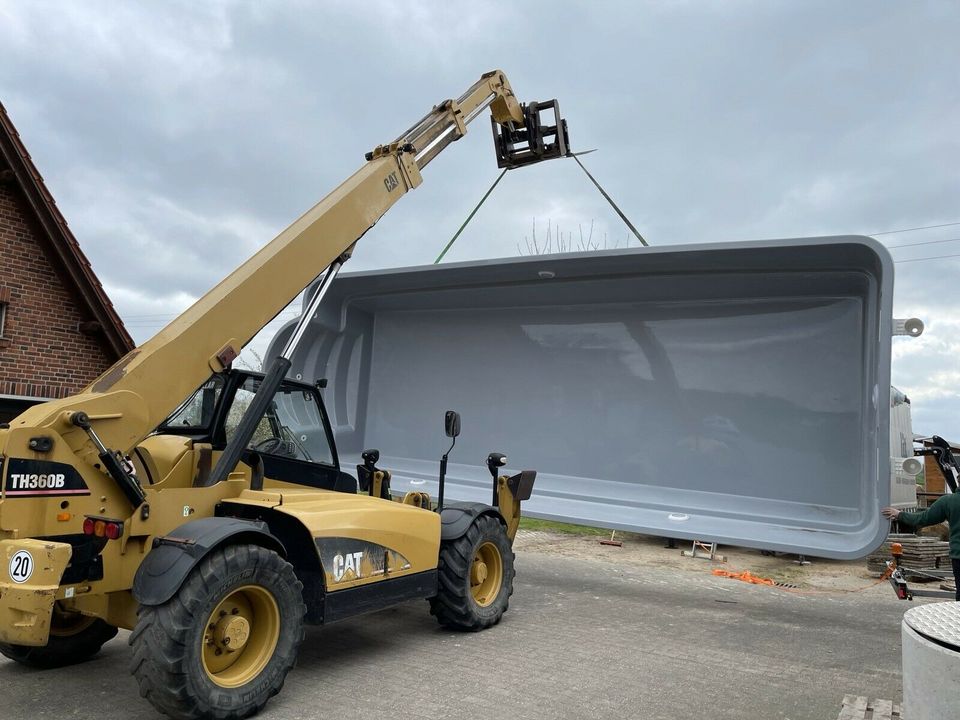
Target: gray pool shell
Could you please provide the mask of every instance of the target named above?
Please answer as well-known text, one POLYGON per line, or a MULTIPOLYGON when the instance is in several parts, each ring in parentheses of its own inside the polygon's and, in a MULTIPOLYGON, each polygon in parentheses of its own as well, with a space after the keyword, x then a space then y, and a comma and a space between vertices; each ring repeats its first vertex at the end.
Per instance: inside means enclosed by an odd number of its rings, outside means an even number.
MULTIPOLYGON (((886 250, 871 238, 845 236, 663 247, 531 257, 344 274, 338 278, 294 357, 291 376, 330 380, 325 396, 343 465, 355 464, 363 448, 380 448, 383 466, 394 471, 393 491, 436 490, 439 459, 449 443, 442 434, 444 410, 457 409, 464 429, 451 456, 447 497, 490 501, 490 479, 484 463, 490 450, 507 453, 509 470, 536 469, 539 475, 525 515, 680 538, 699 539, 835 558, 862 557, 881 543, 889 527, 877 511, 889 501, 889 390, 893 264, 886 250)), ((275 355, 293 328, 290 322, 274 337, 267 358, 275 355)))

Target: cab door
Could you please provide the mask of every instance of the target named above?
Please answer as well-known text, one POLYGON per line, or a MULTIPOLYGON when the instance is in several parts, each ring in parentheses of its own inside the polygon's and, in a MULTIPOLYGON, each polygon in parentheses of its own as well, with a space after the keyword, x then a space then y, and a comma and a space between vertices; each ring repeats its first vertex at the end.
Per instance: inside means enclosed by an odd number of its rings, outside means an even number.
MULTIPOLYGON (((356 492, 356 480, 340 470, 339 463, 323 404, 316 387, 284 381, 262 417, 243 457, 245 463, 251 464, 253 452, 262 458, 265 478, 321 489, 356 492)), ((261 378, 250 375, 236 389, 224 422, 226 441, 230 440, 259 386, 261 378)))

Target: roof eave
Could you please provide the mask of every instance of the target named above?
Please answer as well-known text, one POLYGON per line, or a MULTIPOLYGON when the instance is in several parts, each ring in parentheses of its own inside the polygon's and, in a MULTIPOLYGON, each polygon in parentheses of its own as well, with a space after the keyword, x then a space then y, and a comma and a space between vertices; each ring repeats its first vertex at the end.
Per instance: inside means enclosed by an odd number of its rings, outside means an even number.
POLYGON ((4 107, 0 102, 0 155, 6 164, 46 237, 48 246, 74 286, 93 319, 100 324, 103 338, 118 358, 133 349, 135 345, 65 220, 21 140, 4 107))

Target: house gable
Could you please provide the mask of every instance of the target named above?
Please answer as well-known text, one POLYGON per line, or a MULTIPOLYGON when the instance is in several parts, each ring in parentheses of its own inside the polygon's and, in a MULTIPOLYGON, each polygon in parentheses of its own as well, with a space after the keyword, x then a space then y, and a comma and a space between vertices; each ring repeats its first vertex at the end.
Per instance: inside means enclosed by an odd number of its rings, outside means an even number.
POLYGON ((8 409, 17 403, 67 396, 80 390, 134 346, 131 339, 52 198, 5 111, 0 104, 0 323, 0 396, 7 400, 8 409))

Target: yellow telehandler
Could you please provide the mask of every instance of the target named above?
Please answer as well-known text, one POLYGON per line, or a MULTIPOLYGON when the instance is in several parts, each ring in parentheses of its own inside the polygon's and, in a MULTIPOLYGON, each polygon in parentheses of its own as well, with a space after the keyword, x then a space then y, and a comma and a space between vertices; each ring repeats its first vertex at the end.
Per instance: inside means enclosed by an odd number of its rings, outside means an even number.
MULTIPOLYGON (((169 717, 237 719, 255 714, 280 689, 296 658, 306 624, 322 624, 422 597, 442 625, 477 631, 497 623, 507 608, 514 577, 512 545, 523 501, 531 494, 535 472, 499 476, 507 458, 495 452, 487 460, 493 479, 493 505, 443 501, 444 454, 437 503, 423 492, 392 498, 389 471, 378 469, 378 451, 364 451, 356 478, 342 470, 320 391, 325 380, 312 384, 285 379, 292 355, 353 245, 398 199, 421 183, 421 170, 489 107, 499 166, 510 168, 568 155, 567 131, 556 101, 520 105, 502 71, 486 73, 458 99, 441 102, 394 142, 374 148, 360 169, 146 343, 129 353, 79 394, 32 407, 0 430, 0 652, 22 664, 43 667, 71 664, 91 656, 122 627, 131 630, 132 668, 143 696, 169 717), (262 374, 232 368, 239 349, 301 291, 320 280, 287 345, 262 374)), ((461 418, 451 410, 445 418, 445 433, 456 442, 461 418)))

